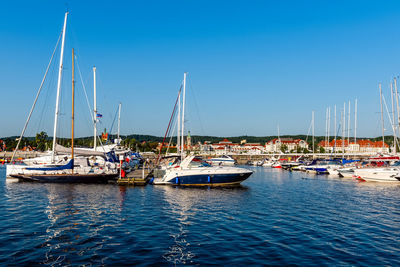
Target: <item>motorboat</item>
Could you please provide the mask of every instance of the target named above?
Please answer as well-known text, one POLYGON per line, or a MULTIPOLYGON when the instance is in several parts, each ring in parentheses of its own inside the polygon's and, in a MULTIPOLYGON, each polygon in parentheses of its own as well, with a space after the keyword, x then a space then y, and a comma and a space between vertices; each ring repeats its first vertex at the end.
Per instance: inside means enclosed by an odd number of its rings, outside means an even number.
POLYGON ((386 167, 370 168, 364 168, 354 169, 354 176, 358 178, 366 181, 379 182, 397 182, 400 180, 396 177, 399 177, 400 169, 400 161, 399 161, 394 164, 394 165, 386 167))
POLYGON ((200 158, 193 155, 189 155, 180 162, 172 164, 164 170, 160 170, 159 173, 160 177, 154 177, 152 184, 157 185, 171 185, 194 186, 219 186, 238 185, 249 177, 254 172, 243 168, 224 166, 212 166, 200 158))
POLYGON ((278 161, 274 162, 271 166, 273 168, 281 169, 282 167, 281 163, 278 161))
POLYGON ((261 166, 264 167, 271 167, 274 163, 274 161, 268 160, 264 160, 261 166))
POLYGON ((340 177, 347 178, 353 178, 355 174, 354 175, 354 171, 355 167, 347 167, 345 168, 341 168, 337 169, 337 171, 340 177))
POLYGON ((303 163, 301 162, 291 161, 287 161, 289 162, 285 162, 281 163, 282 169, 288 170, 292 170, 295 166, 296 167, 303 165, 303 163))
POLYGON ((305 167, 306 171, 311 172, 313 172, 319 174, 329 174, 329 170, 333 171, 341 167, 343 165, 338 162, 339 161, 333 160, 314 160, 311 164, 305 167))
POLYGON ((234 166, 236 163, 235 158, 234 160, 231 156, 225 155, 222 156, 217 158, 215 158, 207 159, 207 163, 211 164, 213 166, 234 166))

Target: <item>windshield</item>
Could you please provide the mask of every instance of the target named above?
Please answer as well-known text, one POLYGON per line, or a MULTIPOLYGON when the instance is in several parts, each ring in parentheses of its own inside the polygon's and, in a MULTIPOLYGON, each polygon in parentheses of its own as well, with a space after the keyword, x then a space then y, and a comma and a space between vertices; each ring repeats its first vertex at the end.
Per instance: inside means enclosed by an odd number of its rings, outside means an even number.
POLYGON ((211 167, 211 165, 207 163, 200 158, 196 158, 196 157, 190 162, 189 166, 192 167, 211 167))

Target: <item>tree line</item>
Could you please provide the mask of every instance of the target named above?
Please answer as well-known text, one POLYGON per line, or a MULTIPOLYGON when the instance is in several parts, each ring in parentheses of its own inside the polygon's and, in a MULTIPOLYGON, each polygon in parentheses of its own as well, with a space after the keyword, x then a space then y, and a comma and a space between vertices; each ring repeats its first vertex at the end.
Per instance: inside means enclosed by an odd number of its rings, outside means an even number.
MULTIPOLYGON (((148 135, 131 134, 131 135, 119 136, 122 140, 121 145, 122 145, 134 151, 144 152, 147 151, 156 151, 159 143, 163 141, 163 137, 148 135)), ((234 143, 240 143, 243 139, 248 143, 260 143, 263 145, 269 141, 279 137, 277 136, 265 136, 261 137, 244 135, 235 137, 225 137, 205 136, 193 135, 191 138, 192 144, 201 143, 208 141, 212 143, 217 143, 224 140, 225 138, 234 143)), ((41 151, 45 151, 52 148, 52 137, 49 137, 46 132, 41 131, 34 137, 23 137, 20 143, 19 149, 23 149, 41 151)), ((74 147, 93 147, 94 143, 94 139, 92 135, 89 137, 80 137, 74 139, 74 147)), ((13 151, 17 145, 19 137, 15 136, 8 137, 2 138, 1 139, 5 145, 5 151, 13 151)), ((312 137, 304 135, 283 135, 278 138, 290 138, 306 140, 309 144, 311 151, 312 137)), ((57 143, 66 147, 71 147, 71 138, 57 138, 57 143)), ((98 141, 98 145, 103 144, 109 144, 114 142, 111 140, 117 139, 117 135, 109 135, 107 140, 98 141)), ((315 152, 318 149, 317 144, 321 141, 325 140, 325 136, 315 136, 314 139, 315 152)), ((386 136, 385 141, 390 147, 393 142, 393 136, 386 136)), ((381 141, 383 137, 377 137, 375 138, 367 138, 373 141, 381 141)), ((175 145, 176 137, 172 137, 173 145, 175 145)), ((165 141, 168 142, 171 137, 170 137, 165 141)), ((334 138, 330 137, 330 141, 334 138)), ((337 139, 341 139, 341 137, 337 137, 337 139)), ((365 138, 357 138, 360 139, 367 139, 365 138)), ((0 147, 0 152, 3 147, 0 147)))

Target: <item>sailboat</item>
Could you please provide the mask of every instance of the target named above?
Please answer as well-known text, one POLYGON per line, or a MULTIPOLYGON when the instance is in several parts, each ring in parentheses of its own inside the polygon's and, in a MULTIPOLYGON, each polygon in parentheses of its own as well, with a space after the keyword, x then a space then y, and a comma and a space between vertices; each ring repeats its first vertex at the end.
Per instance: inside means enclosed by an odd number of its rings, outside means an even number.
MULTIPOLYGON (((185 103, 186 79, 187 73, 184 73, 183 86, 182 117, 180 115, 180 104, 178 108, 179 112, 178 119, 178 144, 177 148, 180 155, 174 163, 159 170, 160 176, 153 179, 152 183, 156 185, 171 185, 194 186, 217 186, 238 185, 249 177, 253 172, 244 168, 220 166, 212 166, 200 158, 194 155, 189 155, 185 156, 184 146, 184 125, 185 103), (179 141, 179 134, 181 138, 179 141), (181 122, 181 128, 179 125, 181 122)), ((180 93, 179 95, 179 105, 180 103, 180 93)))
POLYGON ((36 173, 28 174, 19 174, 11 175, 11 177, 20 179, 24 181, 49 182, 66 183, 78 182, 81 183, 103 183, 118 176, 118 171, 111 172, 107 172, 104 170, 101 172, 87 172, 85 167, 89 166, 89 164, 81 164, 85 162, 88 163, 88 158, 81 158, 80 164, 76 166, 75 164, 74 151, 74 98, 75 93, 74 89, 75 85, 74 76, 74 49, 72 49, 72 112, 71 135, 71 158, 67 164, 60 166, 51 166, 45 165, 41 167, 28 167, 27 170, 36 171, 36 173))
MULTIPOLYGON (((103 166, 93 166, 90 162, 88 156, 97 157, 106 157, 103 153, 95 151, 88 151, 82 150, 75 154, 82 155, 74 160, 74 150, 72 145, 71 149, 60 146, 56 143, 57 128, 59 109, 59 101, 63 63, 63 58, 66 26, 68 13, 67 11, 64 20, 64 24, 62 34, 62 40, 60 54, 60 61, 57 88, 57 94, 55 115, 54 124, 53 147, 50 155, 33 159, 25 162, 21 165, 7 165, 6 175, 9 177, 33 181, 51 181, 64 182, 68 181, 77 182, 88 181, 86 182, 101 181, 104 179, 117 176, 118 172, 117 165, 113 163, 104 161, 103 166), (72 178, 67 176, 74 173, 72 178), (97 178, 92 175, 100 175, 97 178)), ((27 126, 38 96, 39 96, 40 88, 37 96, 20 137, 22 137, 27 126)), ((74 67, 74 54, 73 56, 73 69, 74 67)), ((73 79, 73 92, 74 90, 74 77, 73 79)))

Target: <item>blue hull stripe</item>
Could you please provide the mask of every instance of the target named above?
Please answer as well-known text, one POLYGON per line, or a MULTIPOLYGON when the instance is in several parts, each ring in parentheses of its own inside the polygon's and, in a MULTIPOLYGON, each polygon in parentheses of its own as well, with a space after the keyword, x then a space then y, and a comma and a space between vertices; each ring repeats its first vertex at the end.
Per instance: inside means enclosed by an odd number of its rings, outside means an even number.
POLYGON ((174 178, 173 183, 177 184, 186 185, 195 185, 216 184, 230 184, 239 183, 247 179, 252 173, 246 173, 244 174, 227 174, 207 175, 209 174, 203 175, 202 175, 179 176, 179 179, 175 179, 174 178))

